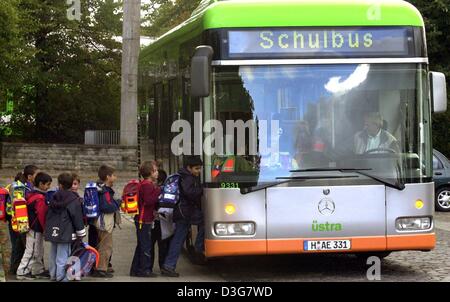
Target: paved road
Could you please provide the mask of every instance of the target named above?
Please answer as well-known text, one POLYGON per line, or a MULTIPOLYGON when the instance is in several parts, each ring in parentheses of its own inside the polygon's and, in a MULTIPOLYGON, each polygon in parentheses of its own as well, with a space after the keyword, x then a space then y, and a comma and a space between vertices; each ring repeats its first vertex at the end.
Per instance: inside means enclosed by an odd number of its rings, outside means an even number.
MULTIPOLYGON (((352 255, 303 255, 269 256, 235 257, 215 260, 204 266, 191 265, 185 256, 181 257, 178 270, 181 274, 181 278, 167 278, 160 275, 154 279, 130 278, 128 274, 131 261, 135 246, 134 225, 128 220, 124 218, 122 229, 117 229, 114 234, 114 241, 113 264, 116 271, 115 278, 108 280, 114 282, 127 282, 208 281, 367 281, 366 274, 368 266, 352 255)), ((438 241, 436 249, 430 252, 399 252, 393 253, 384 260, 381 267, 381 281, 450 281, 450 224, 450 213, 436 213, 436 229, 438 241)), ((94 174, 82 176, 82 181, 94 178, 94 174)), ((87 277, 84 281, 107 281, 87 277)), ((122 175, 125 180, 133 175, 122 175)), ((121 188, 123 181, 117 184, 117 188, 121 188)))
MULTIPOLYGON (((171 279, 163 277, 159 277, 153 281, 367 281, 366 274, 368 266, 353 256, 347 255, 288 255, 286 256, 260 256, 227 258, 216 260, 205 266, 195 266, 190 264, 186 257, 182 257, 178 270, 182 275, 180 279, 171 279)), ((450 281, 450 260, 448 256, 450 252, 450 214, 444 213, 437 213, 437 232, 438 240, 436 249, 430 252, 401 252, 393 253, 384 260, 381 267, 381 281, 450 281)), ((124 277, 129 269, 129 258, 132 254, 135 241, 128 236, 133 230, 131 223, 125 223, 122 230, 117 231, 115 235, 116 245, 113 260, 117 273, 113 281, 148 281, 128 277, 124 277), (120 255, 119 259, 115 255, 120 255)))
MULTIPOLYGON (((236 257, 215 260, 205 266, 191 265, 186 256, 182 255, 178 269, 181 274, 181 278, 168 278, 160 275, 154 279, 133 278, 128 276, 129 267, 135 247, 134 225, 125 219, 121 229, 114 232, 114 243, 113 264, 116 271, 114 278, 109 280, 87 278, 83 281, 139 282, 164 282, 179 281, 186 282, 207 281, 307 281, 368 281, 366 277, 367 265, 351 255, 302 255, 268 256, 236 257)), ((430 252, 401 252, 393 253, 384 260, 381 267, 381 281, 450 281, 450 260, 448 256, 450 252, 450 214, 438 213, 437 218, 438 229, 437 230, 438 240, 436 249, 430 252)))

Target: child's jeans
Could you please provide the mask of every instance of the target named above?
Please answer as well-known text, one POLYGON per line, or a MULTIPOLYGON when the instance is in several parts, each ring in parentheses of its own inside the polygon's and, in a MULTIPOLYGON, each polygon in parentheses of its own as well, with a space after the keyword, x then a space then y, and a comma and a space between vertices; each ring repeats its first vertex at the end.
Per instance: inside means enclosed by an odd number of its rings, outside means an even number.
POLYGON ((66 273, 65 267, 69 258, 71 254, 71 243, 55 243, 51 242, 51 248, 49 262, 49 267, 50 279, 53 281, 68 281, 66 273))
MULTIPOLYGON (((191 224, 181 221, 179 222, 176 222, 175 232, 169 246, 169 248, 164 264, 164 268, 175 269, 181 252, 182 247, 186 239, 191 224)), ((201 253, 204 251, 204 240, 205 234, 204 225, 202 224, 198 226, 198 231, 195 243, 195 248, 196 252, 201 253)))

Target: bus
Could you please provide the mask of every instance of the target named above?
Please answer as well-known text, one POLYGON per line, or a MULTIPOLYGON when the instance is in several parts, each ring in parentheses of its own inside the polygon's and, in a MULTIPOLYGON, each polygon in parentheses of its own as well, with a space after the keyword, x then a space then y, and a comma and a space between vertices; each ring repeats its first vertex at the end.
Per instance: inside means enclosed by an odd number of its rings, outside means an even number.
POLYGON ((407 250, 431 251, 436 243, 434 224, 434 189, 432 167, 432 114, 446 111, 447 101, 445 78, 443 73, 429 72, 424 22, 420 12, 408 2, 394 0, 229 0, 204 0, 187 20, 162 36, 141 51, 139 73, 139 103, 148 110, 143 130, 155 159, 161 159, 166 170, 173 174, 182 164, 182 154, 201 154, 204 163, 202 181, 205 189, 202 204, 205 217, 205 254, 207 258, 248 255, 323 253, 375 254, 385 258, 390 252, 407 250), (189 139, 181 141, 180 135, 189 139))

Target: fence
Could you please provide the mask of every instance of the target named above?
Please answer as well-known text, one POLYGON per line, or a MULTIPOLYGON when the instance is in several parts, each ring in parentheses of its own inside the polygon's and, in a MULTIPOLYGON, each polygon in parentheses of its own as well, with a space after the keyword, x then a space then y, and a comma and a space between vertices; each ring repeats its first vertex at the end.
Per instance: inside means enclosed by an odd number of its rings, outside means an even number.
POLYGON ((85 145, 119 145, 120 143, 120 130, 89 130, 85 131, 85 145))

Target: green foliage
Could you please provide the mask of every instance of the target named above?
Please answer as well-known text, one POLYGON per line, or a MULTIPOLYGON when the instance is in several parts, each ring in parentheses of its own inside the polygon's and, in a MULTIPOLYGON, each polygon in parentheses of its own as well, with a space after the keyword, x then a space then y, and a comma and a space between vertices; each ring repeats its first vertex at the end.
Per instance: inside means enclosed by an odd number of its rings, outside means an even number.
MULTIPOLYGON (((431 70, 445 73, 447 78, 447 84, 450 100, 450 57, 449 53, 450 47, 450 0, 408 0, 417 7, 424 17, 427 34, 428 51, 428 55, 430 59, 430 68, 431 70)), ((450 157, 450 137, 449 133, 450 121, 450 106, 446 114, 437 114, 433 116, 433 143, 434 147, 450 157)))
POLYGON ((195 8, 197 8, 201 0, 152 0, 150 4, 148 4, 143 7, 146 12, 144 22, 150 24, 143 28, 143 35, 155 38, 161 35, 184 21, 188 19, 195 8))
MULTIPOLYGON (((13 92, 15 107, 10 124, 17 139, 48 142, 82 142, 85 129, 118 129, 120 121, 120 80, 121 44, 113 38, 121 35, 121 16, 118 11, 122 4, 112 0, 83 0, 81 20, 68 20, 66 1, 56 0, 2 0, 9 4, 9 19, 0 18, 1 21, 14 26, 0 26, 0 37, 6 36, 10 46, 21 51, 16 51, 25 58, 15 54, 11 63, 20 79, 10 77, 14 83, 5 83, 8 90, 13 92)), ((1 51, 8 50, 3 42, 1 51)), ((0 55, 3 65, 6 60, 0 55)), ((5 94, 6 88, 1 91, 5 94)))

